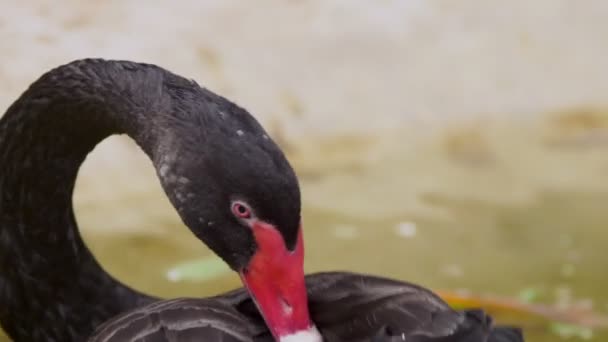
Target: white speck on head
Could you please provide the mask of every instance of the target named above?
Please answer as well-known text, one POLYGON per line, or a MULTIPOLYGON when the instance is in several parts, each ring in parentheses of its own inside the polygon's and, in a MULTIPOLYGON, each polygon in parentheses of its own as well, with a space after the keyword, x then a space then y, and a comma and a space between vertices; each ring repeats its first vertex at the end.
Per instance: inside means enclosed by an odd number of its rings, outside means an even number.
POLYGON ((206 220, 202 217, 199 217, 198 220, 200 223, 204 223, 205 221, 206 220))
POLYGON ((236 131, 237 135, 241 136, 245 133, 241 130, 238 130, 236 131))
POLYGON ((164 178, 165 176, 166 178, 167 173, 169 170, 169 165, 167 164, 162 164, 159 169, 159 175, 164 178))
POLYGON ((323 341, 322 337, 314 325, 308 329, 296 332, 292 334, 279 337, 279 342, 321 342, 323 341))
POLYGON ((262 135, 263 139, 268 140, 269 139, 268 135, 264 134, 263 133, 263 137, 262 135))
POLYGON ((182 184, 188 184, 190 182, 189 179, 186 178, 182 176, 178 178, 178 182, 182 184))
POLYGON ((165 173, 165 176, 160 175, 162 176, 161 177, 164 181, 164 182, 168 184, 172 184, 176 182, 177 181, 177 177, 174 174, 170 173, 165 173))
POLYGON ((175 162, 177 158, 176 159, 176 154, 166 154, 162 157, 162 161, 168 163, 166 164, 171 164, 175 162))
POLYGON ((407 238, 411 238, 415 236, 417 232, 417 227, 415 223, 411 222, 400 222, 395 228, 395 230, 396 234, 402 237, 407 238))
POLYGON ((214 222, 212 221, 210 221, 206 224, 209 226, 213 226, 214 224, 214 222))
POLYGON ((222 111, 219 111, 218 113, 221 118, 224 119, 226 115, 226 113, 222 111))

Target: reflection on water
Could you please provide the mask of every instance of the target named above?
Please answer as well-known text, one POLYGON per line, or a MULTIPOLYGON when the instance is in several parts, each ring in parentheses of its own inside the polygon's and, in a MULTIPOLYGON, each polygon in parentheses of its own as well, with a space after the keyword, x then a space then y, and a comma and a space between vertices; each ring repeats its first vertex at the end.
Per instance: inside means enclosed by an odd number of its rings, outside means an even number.
MULTIPOLYGON (((473 126, 415 139, 416 132, 406 131, 387 132, 383 137, 344 137, 305 145, 291 144, 290 157, 299 173, 303 189, 308 272, 341 269, 378 274, 415 282, 436 289, 465 290, 475 293, 515 297, 533 290, 538 301, 568 307, 574 305, 591 306, 600 313, 608 314, 608 298, 606 292, 608 261, 603 250, 608 244, 608 212, 605 208, 608 198, 608 144, 604 144, 604 131, 596 124, 581 128, 575 120, 540 125, 526 123, 521 126, 484 125, 483 129, 473 126)), ((130 285, 161 296, 203 296, 240 286, 236 276, 228 274, 208 283, 172 283, 166 279, 166 270, 177 263, 210 255, 209 251, 183 227, 168 204, 156 182, 151 182, 146 192, 130 193, 113 202, 98 201, 82 192, 91 185, 80 182, 76 205, 87 243, 109 271, 130 285), (125 232, 128 225, 142 228, 125 232)), ((542 342, 559 340, 544 327, 525 321, 528 342, 542 342)), ((606 341, 608 334, 595 330, 591 341, 606 341)), ((153 173, 146 164, 140 177, 154 179, 153 173)), ((501 317, 503 322, 517 322, 518 317, 501 317)))

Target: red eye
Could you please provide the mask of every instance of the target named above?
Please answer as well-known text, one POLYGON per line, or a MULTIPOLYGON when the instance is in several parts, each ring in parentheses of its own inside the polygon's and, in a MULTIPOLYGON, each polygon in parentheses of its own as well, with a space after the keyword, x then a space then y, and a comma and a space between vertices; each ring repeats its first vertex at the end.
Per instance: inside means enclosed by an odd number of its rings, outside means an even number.
POLYGON ((234 202, 232 205, 232 211, 235 216, 239 218, 248 219, 252 216, 250 208, 245 204, 241 202, 234 202))

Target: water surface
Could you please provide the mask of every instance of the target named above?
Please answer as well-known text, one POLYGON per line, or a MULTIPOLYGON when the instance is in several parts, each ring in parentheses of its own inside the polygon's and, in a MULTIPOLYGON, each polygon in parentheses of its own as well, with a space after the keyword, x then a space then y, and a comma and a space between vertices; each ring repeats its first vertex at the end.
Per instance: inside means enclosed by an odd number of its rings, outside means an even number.
MULTIPOLYGON (((303 189, 307 271, 346 270, 377 274, 419 283, 434 289, 465 291, 479 295, 494 295, 513 298, 533 289, 539 302, 568 308, 591 307, 600 314, 608 314, 606 247, 607 243, 608 201, 608 144, 600 115, 590 125, 576 113, 570 119, 537 123, 468 125, 422 136, 411 129, 388 131, 383 136, 354 136, 283 143, 300 176, 303 189)), ((133 169, 123 174, 125 182, 142 183, 130 188, 121 186, 121 178, 113 176, 101 169, 91 173, 98 175, 93 183, 86 168, 79 182, 76 197, 78 216, 87 242, 108 271, 132 286, 160 296, 206 296, 240 286, 237 277, 229 272, 209 282, 170 282, 165 275, 177 263, 212 255, 182 225, 164 197, 149 165, 145 161, 136 170, 139 180, 132 179, 133 169), (114 183, 112 190, 108 190, 107 182, 114 183)), ((516 315, 501 315, 499 311, 498 322, 523 324, 526 328, 527 342, 545 342, 561 340, 547 326, 516 315)), ((608 334, 597 328, 591 338, 574 337, 568 341, 606 341, 608 334)))

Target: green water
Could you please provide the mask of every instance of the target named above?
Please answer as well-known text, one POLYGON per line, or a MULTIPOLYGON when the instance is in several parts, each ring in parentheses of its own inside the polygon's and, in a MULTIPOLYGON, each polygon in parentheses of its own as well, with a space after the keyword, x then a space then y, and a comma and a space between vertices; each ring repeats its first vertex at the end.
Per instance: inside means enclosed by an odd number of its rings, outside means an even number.
MULTIPOLYGON (((387 132, 381 137, 344 137, 304 143, 291 142, 286 148, 301 178, 304 200, 304 223, 308 272, 342 269, 383 275, 419 283, 434 289, 469 291, 475 294, 515 298, 524 291, 535 291, 539 302, 571 309, 578 306, 591 307, 598 314, 608 315, 608 260, 605 256, 608 243, 608 230, 604 229, 608 220, 608 145, 602 120, 595 118, 591 125, 576 117, 572 121, 459 127, 423 137, 408 129, 387 132), (406 145, 403 139, 415 141, 406 145)), ((76 200, 79 217, 87 242, 109 272, 132 286, 160 296, 204 296, 239 286, 237 277, 229 273, 207 282, 169 282, 166 277, 167 269, 178 263, 210 255, 209 251, 182 226, 165 200, 158 185, 154 183, 147 192, 132 195, 117 203, 99 203, 76 200), (103 229, 104 225, 127 226, 132 220, 111 222, 125 213, 145 228, 118 234, 103 229)), ((543 342, 563 340, 542 323, 519 315, 502 315, 498 312, 498 322, 522 324, 526 329, 527 342, 543 342)), ((595 328, 592 337, 574 337, 567 341, 607 341, 608 333, 595 328)))

